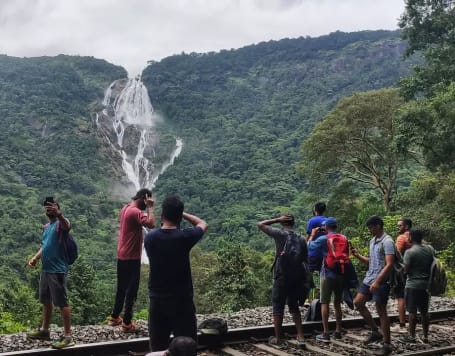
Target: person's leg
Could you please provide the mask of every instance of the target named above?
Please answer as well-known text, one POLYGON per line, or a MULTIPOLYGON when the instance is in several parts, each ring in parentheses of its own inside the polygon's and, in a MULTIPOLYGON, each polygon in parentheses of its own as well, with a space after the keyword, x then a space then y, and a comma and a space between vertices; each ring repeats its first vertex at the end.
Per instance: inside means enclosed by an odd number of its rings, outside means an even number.
POLYGON ((406 321, 405 301, 405 299, 403 298, 397 298, 397 300, 399 319, 400 327, 405 327, 406 321))
POLYGON ((407 288, 405 292, 406 302, 406 306, 408 313, 408 323, 409 321, 408 330, 409 336, 414 337, 415 337, 415 333, 417 321, 417 308, 419 296, 417 294, 415 289, 407 288))
POLYGON ((332 284, 333 280, 325 277, 321 277, 320 282, 320 292, 321 314, 324 334, 329 334, 329 325, 328 321, 329 315, 329 305, 331 297, 332 291, 332 284))
POLYGON ((191 337, 192 339, 197 340, 197 324, 194 304, 192 298, 184 298, 182 299, 177 299, 175 305, 175 312, 173 316, 174 317, 172 322, 173 328, 173 333, 174 337, 183 336, 191 337))
POLYGON ((126 291, 124 311, 124 319, 123 317, 124 324, 128 325, 131 323, 133 314, 133 306, 136 299, 139 286, 140 278, 140 260, 131 260, 133 261, 128 261, 129 281, 126 291))
POLYGON ((376 302, 376 307, 380 321, 380 325, 383 338, 385 344, 390 344, 390 323, 389 318, 387 312, 387 305, 379 302, 376 302))
POLYGON ((419 290, 420 296, 419 295, 420 304, 419 308, 420 310, 422 321, 422 325, 424 342, 428 342, 429 323, 430 323, 428 311, 429 310, 430 294, 425 290, 419 290))
POLYGON ((68 306, 66 306, 61 308, 62 317, 64 329, 64 335, 67 336, 71 336, 71 308, 68 306))
POLYGON ((336 332, 340 333, 341 332, 342 320, 342 314, 341 305, 343 297, 343 277, 341 276, 334 280, 333 292, 334 294, 334 305, 336 324, 336 332))
POLYGON ((289 291, 287 301, 288 299, 288 305, 289 311, 291 315, 296 328, 297 337, 297 341, 298 340, 303 342, 304 338, 304 334, 303 329, 301 315, 298 303, 300 290, 298 286, 297 288, 291 289, 289 291))
POLYGON ((170 311, 172 317, 172 308, 168 305, 170 305, 169 301, 155 298, 150 298, 149 314, 148 323, 149 335, 149 339, 151 351, 160 351, 165 350, 168 348, 170 336, 172 329, 168 313, 170 311))
POLYGON ((286 300, 286 292, 284 282, 283 280, 278 278, 274 280, 272 291, 272 310, 274 330, 276 341, 278 343, 280 343, 282 339, 282 326, 284 311, 286 300))
POLYGON ((41 325, 42 330, 48 331, 49 330, 50 322, 52 314, 53 306, 52 304, 43 304, 42 317, 42 327, 41 325))
POLYGON ((126 261, 121 260, 117 260, 117 285, 114 305, 113 310, 111 314, 112 318, 118 318, 123 309, 125 299, 126 291, 129 279, 128 271, 126 268, 126 261))
POLYGON ((377 331, 378 328, 371 314, 366 306, 366 302, 371 299, 371 294, 369 291, 369 286, 365 285, 366 284, 361 284, 357 293, 354 300, 354 304, 356 308, 364 319, 367 324, 371 329, 373 331, 377 331))

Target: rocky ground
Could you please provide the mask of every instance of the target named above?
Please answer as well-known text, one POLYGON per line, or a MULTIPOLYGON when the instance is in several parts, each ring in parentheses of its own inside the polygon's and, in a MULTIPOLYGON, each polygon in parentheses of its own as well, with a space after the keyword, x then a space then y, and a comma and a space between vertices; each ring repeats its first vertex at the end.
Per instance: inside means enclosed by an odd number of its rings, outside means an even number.
MULTIPOLYGON (((148 337, 147 322, 138 319, 137 324, 140 331, 136 334, 126 334, 121 331, 120 327, 112 327, 105 325, 77 326, 73 326, 73 333, 76 343, 81 344, 133 338, 144 337, 148 337)), ((198 315, 198 324, 203 320, 214 317, 226 318, 229 328, 251 327, 271 324, 271 307, 262 307, 260 308, 248 309, 233 313, 223 314, 198 315)), ((0 335, 0 352, 14 351, 41 348, 45 348, 49 346, 50 342, 46 341, 32 341, 26 339, 26 332, 16 334, 0 335)), ((437 310, 455 308, 455 299, 446 298, 432 297, 430 306, 431 310, 437 310)), ((358 312, 350 309, 345 305, 343 305, 343 312, 345 317, 352 316, 359 316, 358 312)), ((62 328, 54 326, 51 329, 51 338, 56 339, 62 333, 62 328)), ((389 313, 394 314, 397 312, 395 300, 391 300, 389 304, 389 313)), ((291 323, 292 319, 287 312, 284 323, 291 323)), ((306 309, 304 306, 301 313, 305 313, 306 309)), ((374 306, 371 305, 370 310, 374 311, 374 306)))

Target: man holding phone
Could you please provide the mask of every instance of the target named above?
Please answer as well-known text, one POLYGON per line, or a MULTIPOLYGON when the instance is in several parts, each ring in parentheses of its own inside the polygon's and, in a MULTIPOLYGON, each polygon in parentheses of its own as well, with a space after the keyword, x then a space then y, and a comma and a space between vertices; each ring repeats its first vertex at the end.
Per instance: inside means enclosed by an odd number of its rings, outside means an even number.
POLYGON ((108 325, 114 326, 121 325, 123 331, 131 333, 137 331, 135 324, 132 322, 133 310, 133 304, 136 299, 139 286, 143 236, 143 227, 152 228, 155 226, 155 219, 153 207, 154 203, 152 196, 152 192, 148 189, 142 188, 132 197, 132 201, 124 206, 121 210, 119 216, 120 223, 118 244, 117 251, 117 288, 114 307, 111 315, 108 319, 108 325), (123 319, 120 315, 124 308, 123 319), (146 209, 146 214, 142 213, 146 209))
POLYGON ((65 249, 61 239, 65 236, 64 232, 68 232, 71 228, 69 221, 63 215, 57 202, 55 202, 53 197, 47 197, 43 203, 44 210, 50 222, 43 227, 42 242, 41 248, 38 251, 28 262, 29 267, 34 268, 39 260, 42 259, 42 271, 40 276, 39 289, 39 299, 43 306, 42 317, 42 327, 36 331, 27 334, 27 338, 31 339, 50 340, 49 326, 53 308, 53 305, 60 307, 62 315, 64 330, 64 335, 58 340, 53 343, 51 347, 59 349, 71 346, 75 344, 71 334, 71 324, 70 307, 68 303, 66 284, 68 269, 68 262, 65 253, 65 249))

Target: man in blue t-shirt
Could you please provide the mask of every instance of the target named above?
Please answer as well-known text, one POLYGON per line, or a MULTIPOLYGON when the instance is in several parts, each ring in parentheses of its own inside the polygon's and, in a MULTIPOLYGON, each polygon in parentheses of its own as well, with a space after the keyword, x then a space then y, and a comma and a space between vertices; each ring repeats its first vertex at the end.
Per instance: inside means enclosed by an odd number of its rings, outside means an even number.
MULTIPOLYGON (((326 204, 322 202, 319 202, 314 205, 313 210, 313 217, 310 218, 307 223, 306 234, 307 232, 307 239, 309 238, 312 233, 313 229, 322 226, 322 222, 327 218, 323 215, 326 209, 326 204)), ((318 235, 324 235, 325 231, 321 230, 320 234, 318 235)))
POLYGON ((67 236, 71 226, 68 220, 63 215, 57 202, 50 196, 43 203, 49 223, 45 225, 43 230, 41 247, 35 255, 29 260, 28 265, 34 268, 40 258, 42 261, 42 271, 40 276, 39 291, 39 299, 43 306, 42 319, 42 325, 39 330, 27 334, 28 339, 33 339, 50 340, 49 328, 53 305, 60 307, 62 315, 64 330, 64 335, 58 340, 53 343, 51 347, 59 349, 71 346, 75 344, 71 334, 71 322, 70 307, 68 303, 66 284, 67 275, 69 267, 68 266, 63 239, 67 236))
POLYGON ((186 336, 197 340, 197 331, 195 309, 193 301, 193 288, 190 264, 190 250, 202 237, 208 227, 207 223, 199 217, 184 212, 184 204, 177 196, 169 196, 162 202, 161 227, 148 232, 144 240, 144 245, 149 261, 150 270, 149 277, 149 290, 150 304, 148 324, 149 328, 150 346, 152 351, 160 351, 168 348, 171 332, 175 337, 186 336), (194 226, 187 229, 179 229, 183 218, 194 226))

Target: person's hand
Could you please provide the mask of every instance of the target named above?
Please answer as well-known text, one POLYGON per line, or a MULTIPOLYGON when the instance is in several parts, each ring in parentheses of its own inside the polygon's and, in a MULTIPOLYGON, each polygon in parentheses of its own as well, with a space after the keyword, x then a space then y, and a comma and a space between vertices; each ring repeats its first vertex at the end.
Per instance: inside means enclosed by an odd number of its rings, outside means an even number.
POLYGON ((371 285, 369 289, 372 294, 376 293, 379 289, 379 283, 378 285, 377 281, 374 281, 371 285))
POLYGON ((46 213, 48 213, 55 216, 59 216, 62 215, 61 211, 56 203, 48 203, 45 208, 46 209, 46 213))
POLYGON ((279 222, 284 222, 284 223, 293 221, 293 219, 292 215, 284 214, 286 215, 282 215, 279 219, 279 222))
POLYGON ((38 258, 37 260, 36 256, 32 257, 28 262, 28 266, 31 268, 37 267, 36 266, 36 265, 38 261, 38 258))
POLYGON ((153 207, 154 203, 154 201, 151 195, 150 196, 146 195, 144 199, 144 202, 147 208, 149 208, 153 207))

